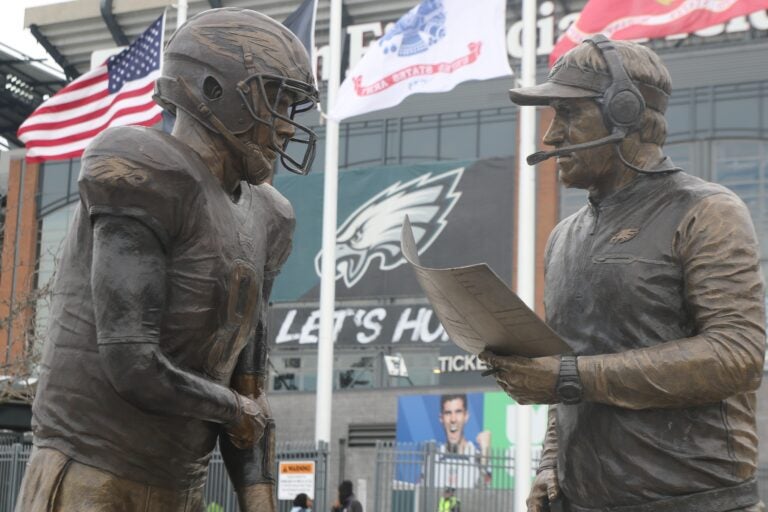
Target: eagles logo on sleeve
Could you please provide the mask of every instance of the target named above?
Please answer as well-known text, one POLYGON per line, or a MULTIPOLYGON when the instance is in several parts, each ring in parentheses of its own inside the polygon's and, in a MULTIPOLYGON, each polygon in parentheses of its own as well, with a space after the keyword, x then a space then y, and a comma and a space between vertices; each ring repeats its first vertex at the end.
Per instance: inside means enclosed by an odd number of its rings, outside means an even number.
MULTIPOLYGON (((408 215, 411 220, 418 252, 421 253, 430 247, 447 225, 446 218, 462 194, 455 189, 465 169, 459 168, 434 176, 428 173, 405 183, 397 182, 374 196, 352 213, 337 230, 336 261, 336 279, 343 279, 347 288, 351 288, 361 280, 375 259, 379 259, 379 269, 383 271, 391 270, 407 262, 400 251, 400 233, 404 217, 408 215)), ((315 258, 316 273, 321 274, 321 251, 315 258)))

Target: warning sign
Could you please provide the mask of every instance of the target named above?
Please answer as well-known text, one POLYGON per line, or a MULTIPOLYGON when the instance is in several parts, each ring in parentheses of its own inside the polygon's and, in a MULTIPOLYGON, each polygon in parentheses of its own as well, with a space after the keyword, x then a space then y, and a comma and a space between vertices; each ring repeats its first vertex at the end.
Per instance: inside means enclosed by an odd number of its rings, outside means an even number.
POLYGON ((282 461, 279 463, 278 500, 292 500, 300 493, 304 493, 314 500, 315 477, 315 461, 282 461))

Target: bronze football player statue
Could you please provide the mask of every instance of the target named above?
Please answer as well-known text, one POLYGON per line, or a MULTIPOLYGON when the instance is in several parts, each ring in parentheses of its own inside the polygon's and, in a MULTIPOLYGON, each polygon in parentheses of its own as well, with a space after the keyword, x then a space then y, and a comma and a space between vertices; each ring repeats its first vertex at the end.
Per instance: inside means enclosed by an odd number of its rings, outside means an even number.
POLYGON ((540 358, 502 357, 486 352, 481 356, 497 370, 497 383, 520 403, 552 403, 542 458, 528 502, 528 512, 541 512, 557 502, 568 512, 754 512, 762 510, 755 478, 758 449, 755 418, 756 391, 761 382, 765 344, 764 291, 755 232, 746 205, 728 189, 681 172, 662 151, 667 129, 664 116, 671 88, 670 74, 656 54, 641 45, 594 36, 569 52, 555 64, 545 84, 510 90, 511 99, 519 105, 550 105, 556 113, 542 142, 556 149, 529 156, 531 164, 556 155, 561 183, 589 191, 589 204, 557 225, 550 237, 545 257, 545 306, 547 323, 570 345, 574 354, 540 358))
POLYGON ((218 441, 242 511, 274 511, 276 504, 274 472, 274 425, 265 394, 266 356, 265 315, 272 282, 290 252, 294 218, 290 203, 268 183, 278 154, 287 170, 306 175, 314 157, 315 134, 293 120, 295 114, 313 106, 318 96, 306 50, 290 31, 270 18, 250 10, 227 8, 202 12, 180 27, 166 45, 162 75, 156 86, 156 100, 178 117, 172 134, 139 127, 112 128, 101 135, 85 151, 79 183, 81 201, 65 244, 54 292, 50 326, 33 413, 34 447, 17 507, 18 512, 59 511, 198 512, 204 507, 202 490, 211 453, 218 441), (288 141, 303 142, 303 156, 295 159, 286 152, 288 141))

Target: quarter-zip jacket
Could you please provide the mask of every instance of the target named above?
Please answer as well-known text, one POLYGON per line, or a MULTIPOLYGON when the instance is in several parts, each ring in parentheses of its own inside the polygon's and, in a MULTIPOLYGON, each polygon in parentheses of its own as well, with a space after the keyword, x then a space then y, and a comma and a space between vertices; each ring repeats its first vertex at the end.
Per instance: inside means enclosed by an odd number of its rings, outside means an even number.
MULTIPOLYGON (((757 458, 754 392, 760 384, 765 346, 763 285, 759 262, 759 248, 747 208, 739 198, 724 187, 678 172, 670 174, 642 175, 598 204, 591 203, 560 223, 552 233, 546 253, 545 302, 548 324, 571 346, 578 357, 585 398, 579 405, 557 405, 548 434, 542 465, 556 465, 562 491, 569 501, 582 507, 601 508, 641 504, 735 486, 754 477, 757 458)), ((683 507, 678 512, 697 512, 683 507)))

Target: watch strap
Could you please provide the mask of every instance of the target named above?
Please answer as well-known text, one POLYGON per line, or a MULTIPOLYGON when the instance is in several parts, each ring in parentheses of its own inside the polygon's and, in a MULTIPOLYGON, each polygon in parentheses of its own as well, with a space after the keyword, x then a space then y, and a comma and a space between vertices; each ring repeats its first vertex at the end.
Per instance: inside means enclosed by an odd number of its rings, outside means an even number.
POLYGON ((580 403, 582 396, 582 388, 581 381, 578 370, 577 357, 571 354, 561 355, 560 363, 559 376, 556 391, 559 398, 561 399, 562 403, 569 404, 580 403))

